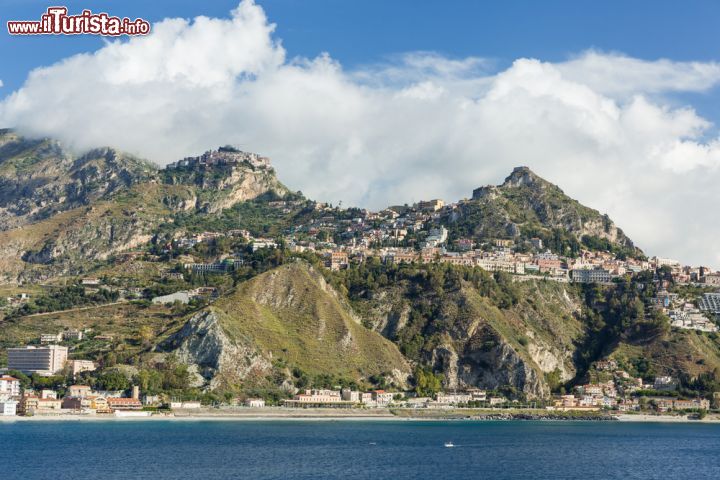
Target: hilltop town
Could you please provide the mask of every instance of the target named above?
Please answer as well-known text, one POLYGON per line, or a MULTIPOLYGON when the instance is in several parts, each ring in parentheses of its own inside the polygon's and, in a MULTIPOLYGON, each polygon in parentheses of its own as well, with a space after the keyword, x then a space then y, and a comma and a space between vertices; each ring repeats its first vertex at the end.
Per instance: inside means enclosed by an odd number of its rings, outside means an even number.
MULTIPOLYGON (((268 158, 228 146, 174 162, 155 173, 133 160, 139 177, 123 186, 113 186, 87 206, 57 203, 58 215, 75 215, 82 231, 101 232, 113 224, 110 238, 44 237, 13 260, 19 280, 2 285, 0 352, 0 406, 4 415, 170 415, 209 408, 386 410, 415 412, 454 409, 528 409, 546 412, 645 413, 703 413, 717 408, 718 381, 713 372, 720 359, 717 334, 720 311, 720 273, 704 266, 689 266, 667 258, 645 256, 609 218, 574 201, 526 167, 517 167, 501 185, 476 188, 471 198, 450 203, 437 198, 375 211, 317 203, 279 184, 268 158), (113 206, 124 205, 118 226, 113 206), (120 226, 129 220, 134 226, 132 236, 120 226)), ((8 223, 23 222, 36 229, 46 224, 25 214, 8 223)), ((101 152, 108 169, 116 169, 121 155, 101 152)))

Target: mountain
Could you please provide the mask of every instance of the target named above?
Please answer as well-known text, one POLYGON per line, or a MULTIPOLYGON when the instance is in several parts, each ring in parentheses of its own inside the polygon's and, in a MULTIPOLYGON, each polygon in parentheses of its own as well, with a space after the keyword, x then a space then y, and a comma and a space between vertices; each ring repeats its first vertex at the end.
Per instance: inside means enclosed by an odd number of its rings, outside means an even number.
POLYGON ((546 397, 557 383, 572 380, 577 372, 575 353, 586 332, 585 320, 581 314, 583 299, 573 287, 553 282, 530 281, 513 284, 503 276, 499 281, 487 274, 467 280, 451 269, 429 267, 417 268, 406 267, 402 270, 387 272, 388 284, 351 296, 358 310, 364 312, 369 326, 398 344, 402 352, 417 363, 430 366, 434 371, 443 374, 445 389, 458 389, 476 386, 491 389, 511 388, 531 398, 546 397))
POLYGON ((147 243, 155 237, 162 224, 171 232, 177 215, 216 213, 239 203, 265 195, 281 197, 289 193, 286 187, 279 182, 271 166, 245 163, 199 166, 195 169, 160 170, 153 164, 110 148, 95 149, 76 157, 57 142, 49 139, 33 140, 26 139, 9 130, 2 130, 0 137, 0 282, 47 279, 60 275, 79 274, 113 255, 147 243))
POLYGON ((577 254, 581 246, 592 249, 598 244, 628 256, 641 256, 642 252, 633 243, 609 218, 569 197, 557 186, 543 179, 526 167, 516 167, 501 185, 480 187, 474 190, 471 200, 460 203, 458 209, 444 216, 440 221, 449 228, 452 238, 470 237, 480 242, 495 239, 509 239, 520 245, 528 245, 531 238, 537 237, 559 254, 577 254))
POLYGON ((156 174, 156 167, 145 161, 109 148, 94 149, 76 158, 56 141, 49 139, 32 140, 23 138, 10 130, 0 130, 0 230, 7 230, 38 222, 57 214, 107 198, 136 184, 150 180, 156 174))
POLYGON ((397 386, 405 386, 411 369, 395 345, 376 333, 365 328, 342 296, 329 285, 321 274, 304 261, 296 261, 267 272, 239 285, 236 290, 191 317, 181 330, 164 344, 164 348, 173 352, 199 374, 200 383, 207 383, 216 389, 241 384, 257 384, 274 375, 287 381, 304 375, 314 378, 322 375, 356 381, 383 374, 397 386))
POLYGON ((28 140, 7 129, 0 134, 0 299, 28 291, 33 298, 24 306, 9 308, 0 300, 0 363, 5 347, 36 341, 40 334, 70 328, 91 328, 103 340, 88 339, 73 345, 73 356, 97 360, 102 367, 90 382, 114 368, 147 384, 154 371, 183 373, 176 360, 190 369, 191 386, 165 377, 165 391, 237 393, 241 391, 283 398, 296 388, 355 384, 402 388, 412 386, 415 375, 436 374, 448 391, 473 386, 499 391, 513 398, 541 399, 581 382, 603 380, 595 365, 609 358, 634 377, 676 376, 689 385, 698 378, 710 378, 720 367, 720 336, 670 328, 669 319, 652 305, 662 287, 692 295, 670 283, 662 270, 620 276, 610 285, 583 285, 482 270, 468 265, 457 252, 446 257, 453 261, 397 263, 369 254, 339 269, 327 269, 323 256, 302 250, 310 246, 390 244, 388 230, 406 230, 405 247, 419 246, 434 226, 448 229, 447 246, 459 239, 469 239, 485 254, 494 250, 493 241, 507 240, 518 253, 553 252, 573 258, 582 249, 610 252, 618 258, 643 258, 643 252, 606 216, 579 203, 526 167, 518 167, 499 185, 476 188, 471 198, 435 210, 405 206, 379 213, 320 205, 283 186, 267 158, 226 146, 175 162, 164 168, 107 147, 76 155, 50 139, 28 140), (217 296, 196 298, 187 305, 152 305, 150 298, 179 291, 194 291, 210 286, 217 296), (198 273, 186 264, 230 261, 234 268, 219 274, 198 273), (254 250, 243 231, 255 238, 276 238, 280 248, 254 250), (103 287, 87 288, 79 283, 79 275, 102 278, 103 287))

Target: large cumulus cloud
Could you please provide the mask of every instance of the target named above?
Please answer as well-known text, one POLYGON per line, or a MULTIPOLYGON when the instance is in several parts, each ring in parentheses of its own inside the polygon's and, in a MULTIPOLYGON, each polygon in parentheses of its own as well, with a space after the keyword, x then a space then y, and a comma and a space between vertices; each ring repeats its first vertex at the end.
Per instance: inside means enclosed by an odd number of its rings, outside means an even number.
POLYGON ((272 157, 282 181, 316 199, 374 208, 439 196, 450 201, 465 197, 480 184, 500 182, 515 165, 527 165, 583 202, 611 215, 647 252, 720 267, 720 248, 712 239, 720 235, 720 222, 715 207, 720 202, 720 144, 712 124, 672 95, 681 92, 706 92, 720 81, 720 65, 713 63, 639 60, 616 53, 589 51, 557 64, 522 57, 500 72, 488 61, 478 58, 447 58, 431 52, 414 52, 379 60, 376 64, 348 71, 324 53, 310 59, 288 57, 262 9, 249 0, 242 2, 229 18, 168 19, 154 25, 151 36, 109 43, 94 53, 82 54, 31 72, 24 86, 0 102, 0 124, 16 127, 27 134, 52 136, 79 150, 100 145, 114 146, 163 163, 228 142, 272 157))

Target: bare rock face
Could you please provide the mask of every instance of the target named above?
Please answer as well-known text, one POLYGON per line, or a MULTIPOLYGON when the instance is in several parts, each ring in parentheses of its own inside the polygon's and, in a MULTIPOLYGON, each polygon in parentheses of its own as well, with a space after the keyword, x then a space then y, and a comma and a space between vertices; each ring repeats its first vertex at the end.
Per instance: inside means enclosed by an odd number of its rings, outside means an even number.
POLYGON ((272 366, 269 360, 263 356, 255 346, 232 341, 223 330, 216 312, 210 311, 204 311, 195 315, 185 324, 183 328, 169 339, 162 347, 173 352, 180 361, 189 365, 191 372, 195 375, 194 386, 213 389, 227 385, 239 385, 248 377, 265 376, 271 372, 272 366))
POLYGON ((27 139, 9 130, 0 130, 0 278, 0 282, 36 281, 63 275, 80 275, 94 262, 149 242, 157 232, 159 224, 173 224, 175 215, 182 213, 197 214, 215 213, 239 203, 267 195, 271 197, 284 195, 289 192, 277 179, 268 159, 251 155, 255 163, 241 162, 230 165, 199 165, 181 170, 159 170, 156 165, 110 148, 97 148, 77 156, 66 150, 60 143, 50 139, 27 139))
POLYGON ((494 389, 511 386, 522 392, 529 398, 541 398, 549 395, 549 390, 536 366, 521 355, 509 343, 498 337, 490 339, 482 329, 470 338, 462 339, 458 344, 448 343, 436 347, 432 353, 431 364, 434 370, 445 373, 445 389, 461 389, 472 386, 479 386, 483 388, 494 389), (456 346, 462 348, 458 353, 456 346))
POLYGON ((499 342, 490 348, 477 348, 471 343, 467 346, 463 356, 463 361, 460 367, 459 378, 467 385, 485 385, 491 388, 496 388, 506 385, 510 385, 525 393, 530 398, 549 396, 549 390, 536 370, 526 361, 508 344, 504 342, 499 342))
POLYGON ((144 161, 109 148, 94 149, 79 157, 75 157, 64 149, 58 142, 47 139, 33 140, 23 138, 9 131, 0 131, 0 230, 7 230, 45 219, 62 212, 86 205, 136 184, 150 180, 156 173, 156 167, 144 161))
POLYGON ((605 215, 570 198, 557 186, 539 176, 526 166, 515 168, 502 184, 483 186, 473 190, 472 201, 466 202, 444 221, 451 223, 467 223, 467 218, 476 223, 468 226, 472 234, 485 239, 515 237, 521 235, 523 225, 549 230, 562 229, 572 234, 579 240, 586 235, 605 239, 620 246, 634 248, 633 242, 605 215))

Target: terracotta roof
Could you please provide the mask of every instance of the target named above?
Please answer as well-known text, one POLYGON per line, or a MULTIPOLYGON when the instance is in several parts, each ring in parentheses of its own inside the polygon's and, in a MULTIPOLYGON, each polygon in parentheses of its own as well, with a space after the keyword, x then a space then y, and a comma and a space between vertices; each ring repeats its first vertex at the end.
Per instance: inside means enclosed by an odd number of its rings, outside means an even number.
POLYGON ((124 398, 110 397, 112 398, 107 398, 108 403, 127 404, 140 404, 140 402, 138 399, 130 398, 124 398))

